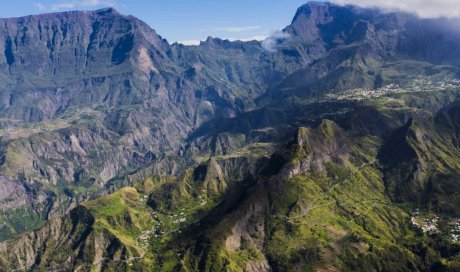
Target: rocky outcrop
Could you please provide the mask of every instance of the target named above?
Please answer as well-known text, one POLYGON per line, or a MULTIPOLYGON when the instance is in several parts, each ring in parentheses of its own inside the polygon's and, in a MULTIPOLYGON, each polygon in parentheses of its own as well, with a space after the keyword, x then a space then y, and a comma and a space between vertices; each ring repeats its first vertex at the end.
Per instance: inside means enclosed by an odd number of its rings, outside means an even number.
POLYGON ((104 263, 102 259, 110 259, 115 260, 126 259, 126 249, 118 239, 108 232, 98 232, 93 229, 94 219, 93 215, 83 206, 79 206, 71 211, 68 215, 63 218, 52 220, 36 231, 20 236, 11 241, 0 243, 0 262, 2 271, 10 271, 14 269, 18 271, 33 271, 42 269, 51 270, 60 269, 64 271, 73 271, 78 268, 83 268, 89 265, 96 265, 98 272, 104 263))
POLYGON ((458 214, 460 211, 455 207, 459 200, 454 196, 457 191, 454 180, 460 172, 457 139, 458 124, 455 120, 459 105, 455 102, 438 112, 435 118, 419 119, 410 119, 406 124, 395 130, 386 138, 378 157, 384 168, 386 187, 390 195, 398 202, 412 202, 422 206, 433 205, 449 213, 458 214))
POLYGON ((0 190, 0 202, 3 209, 15 208, 23 206, 27 203, 27 189, 22 186, 18 186, 18 182, 13 179, 5 176, 0 176, 0 182, 2 186, 0 190))
POLYGON ((250 199, 246 201, 247 205, 242 209, 246 212, 243 214, 239 214, 238 219, 231 228, 231 235, 226 238, 225 243, 225 248, 230 252, 234 252, 240 250, 247 250, 253 247, 262 253, 264 246, 264 241, 266 237, 265 223, 265 218, 268 208, 268 203, 266 198, 258 196, 250 199))

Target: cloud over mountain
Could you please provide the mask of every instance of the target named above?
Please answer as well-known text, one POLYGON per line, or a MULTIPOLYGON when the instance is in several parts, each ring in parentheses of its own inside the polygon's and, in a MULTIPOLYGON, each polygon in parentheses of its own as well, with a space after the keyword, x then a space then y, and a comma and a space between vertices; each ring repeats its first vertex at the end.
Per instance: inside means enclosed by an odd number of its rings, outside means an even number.
POLYGON ((48 10, 53 11, 59 11, 71 9, 91 8, 106 7, 113 7, 117 6, 116 0, 69 0, 67 1, 60 1, 49 4, 42 2, 38 2, 33 5, 39 10, 44 11, 48 10))
POLYGON ((330 0, 333 2, 339 4, 351 4, 366 7, 377 7, 393 11, 396 10, 400 10, 415 13, 422 17, 429 18, 445 16, 446 17, 460 17, 460 8, 458 0, 388 0, 384 1, 366 0, 330 0))

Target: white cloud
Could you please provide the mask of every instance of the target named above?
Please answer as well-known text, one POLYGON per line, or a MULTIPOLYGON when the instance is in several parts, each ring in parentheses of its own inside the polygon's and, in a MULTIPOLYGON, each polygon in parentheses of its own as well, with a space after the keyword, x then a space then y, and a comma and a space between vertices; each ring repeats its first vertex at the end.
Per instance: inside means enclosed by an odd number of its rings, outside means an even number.
POLYGON ((37 2, 39 3, 35 3, 34 5, 38 10, 42 11, 46 9, 46 7, 43 3, 37 2))
POLYGON ((199 40, 184 40, 182 41, 178 41, 178 43, 185 45, 199 45, 201 41, 199 40))
MULTIPOLYGON (((112 0, 73 0, 71 1, 61 2, 55 3, 51 5, 51 10, 54 11, 58 11, 68 9, 72 9, 90 7, 99 7, 97 6, 106 7, 113 7, 118 6, 116 2, 112 0)), ((44 5, 41 6, 44 8, 44 5)))
POLYGON ((245 42, 257 40, 255 41, 262 41, 264 40, 269 36, 265 35, 254 35, 252 36, 234 37, 223 38, 221 39, 232 41, 241 41, 245 42))
POLYGON ((262 47, 266 50, 270 52, 275 52, 276 50, 276 46, 280 41, 285 40, 288 38, 289 38, 289 34, 281 30, 276 30, 278 31, 274 31, 272 34, 262 41, 262 47))
POLYGON ((64 3, 60 3, 52 4, 51 6, 51 10, 56 11, 58 11, 64 9, 71 9, 75 8, 76 5, 74 3, 68 2, 62 2, 64 3))
POLYGON ((91 7, 100 6, 113 7, 117 5, 115 1, 111 0, 82 0, 78 1, 78 3, 79 6, 91 7))
POLYGON ((201 32, 219 32, 236 33, 249 32, 257 30, 261 28, 261 26, 230 26, 228 27, 215 27, 206 29, 202 29, 201 32))
POLYGON ((360 6, 365 7, 377 7, 382 8, 388 10, 398 10, 412 12, 422 17, 429 18, 444 16, 449 17, 460 17, 460 6, 459 0, 386 0, 382 1, 368 0, 330 0, 333 2, 339 4, 351 4, 360 6))
POLYGON ((266 35, 257 35, 253 36, 244 38, 235 39, 235 40, 246 41, 254 41, 252 40, 262 41, 268 38, 268 36, 266 35))

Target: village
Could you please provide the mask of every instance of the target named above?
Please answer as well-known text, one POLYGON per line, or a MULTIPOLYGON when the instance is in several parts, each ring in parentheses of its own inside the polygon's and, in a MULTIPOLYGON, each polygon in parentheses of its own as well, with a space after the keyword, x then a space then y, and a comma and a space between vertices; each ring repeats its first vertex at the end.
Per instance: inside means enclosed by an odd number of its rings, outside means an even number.
POLYGON ((154 211, 152 214, 152 223, 154 224, 150 230, 146 230, 142 232, 136 240, 138 246, 147 247, 151 238, 153 237, 160 238, 165 236, 176 231, 180 233, 180 224, 185 223, 187 220, 183 211, 178 214, 169 215, 170 221, 174 224, 178 225, 178 227, 171 230, 167 230, 166 223, 158 218, 158 213, 154 211))
POLYGON ((363 99, 380 97, 392 94, 429 91, 445 91, 458 89, 460 86, 460 80, 456 79, 451 79, 443 81, 432 80, 428 78, 418 78, 411 81, 407 86, 403 87, 395 83, 389 84, 379 88, 375 89, 369 89, 361 88, 343 91, 344 92, 326 94, 326 98, 337 100, 363 100, 363 99))
POLYGON ((416 228, 421 230, 424 233, 429 234, 433 234, 440 233, 439 224, 441 220, 448 220, 446 225, 448 229, 443 231, 448 234, 450 240, 455 243, 460 243, 460 218, 448 218, 450 219, 445 218, 441 219, 439 215, 433 214, 425 214, 421 213, 417 208, 412 214, 410 221, 411 225, 416 228))
POLYGON ((455 221, 454 219, 452 223, 451 221, 451 237, 452 241, 459 243, 460 243, 460 219, 456 219, 455 221))
POLYGON ((412 225, 413 226, 420 229, 425 233, 429 234, 433 234, 438 232, 438 228, 437 225, 439 221, 439 217, 435 214, 423 216, 419 211, 418 209, 413 212, 413 213, 410 220, 412 225))
MULTIPOLYGON (((176 232, 181 233, 181 229, 187 225, 188 225, 190 217, 193 217, 194 212, 188 210, 190 209, 182 208, 175 213, 164 213, 157 211, 151 211, 151 223, 153 224, 151 228, 147 230, 142 231, 140 235, 136 239, 136 243, 138 247, 145 248, 149 246, 151 239, 161 239, 168 235, 176 232)), ((202 206, 206 204, 206 202, 202 202, 198 205, 202 206)), ((143 196, 145 202, 147 196, 143 196)))

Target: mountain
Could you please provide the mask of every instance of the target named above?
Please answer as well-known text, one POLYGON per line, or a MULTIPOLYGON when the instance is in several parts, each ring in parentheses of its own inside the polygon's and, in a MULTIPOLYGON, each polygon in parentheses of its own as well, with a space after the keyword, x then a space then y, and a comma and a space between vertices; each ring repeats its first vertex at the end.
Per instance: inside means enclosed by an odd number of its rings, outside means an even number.
POLYGON ((93 11, 56 13, 1 20, 0 35, 0 97, 0 271, 36 271, 61 269, 65 271, 427 271, 456 271, 460 269, 459 219, 460 131, 459 31, 451 26, 460 19, 422 19, 412 14, 338 5, 325 2, 309 2, 298 9, 291 24, 265 41, 230 41, 211 37, 197 46, 170 44, 140 20, 119 13, 111 8, 93 11))
MULTIPOLYGON (((15 233, 35 227, 43 220, 62 214, 81 200, 89 199, 108 191, 109 182, 146 167, 155 160, 162 160, 170 154, 175 156, 184 143, 183 139, 200 124, 215 117, 231 117, 255 104, 249 99, 258 95, 272 82, 276 82, 293 68, 270 68, 277 61, 268 56, 262 62, 264 51, 259 43, 231 43, 219 40, 211 40, 197 50, 179 45, 170 45, 145 24, 133 17, 121 15, 111 8, 92 12, 69 12, 3 20, 2 37, 2 74, 5 78, 0 89, 3 98, 0 107, 2 135, 2 178, 5 188, 0 194, 0 201, 5 208, 2 234, 3 239, 15 233)), ((173 162, 164 162, 169 166, 161 167, 161 173, 174 173, 176 167, 173 162)))
POLYGON ((329 90, 344 90, 362 87, 369 88, 378 88, 395 82, 401 84, 422 74, 433 76, 435 74, 456 76, 458 72, 459 48, 460 34, 458 30, 447 26, 458 23, 458 19, 421 19, 410 14, 402 13, 385 13, 377 10, 348 7, 312 2, 299 9, 291 25, 286 28, 285 32, 305 43, 309 48, 302 48, 302 51, 313 52, 309 55, 325 54, 309 66, 299 70, 287 77, 281 84, 273 86, 261 101, 267 100, 267 96, 275 100, 287 98, 317 95, 329 90))

